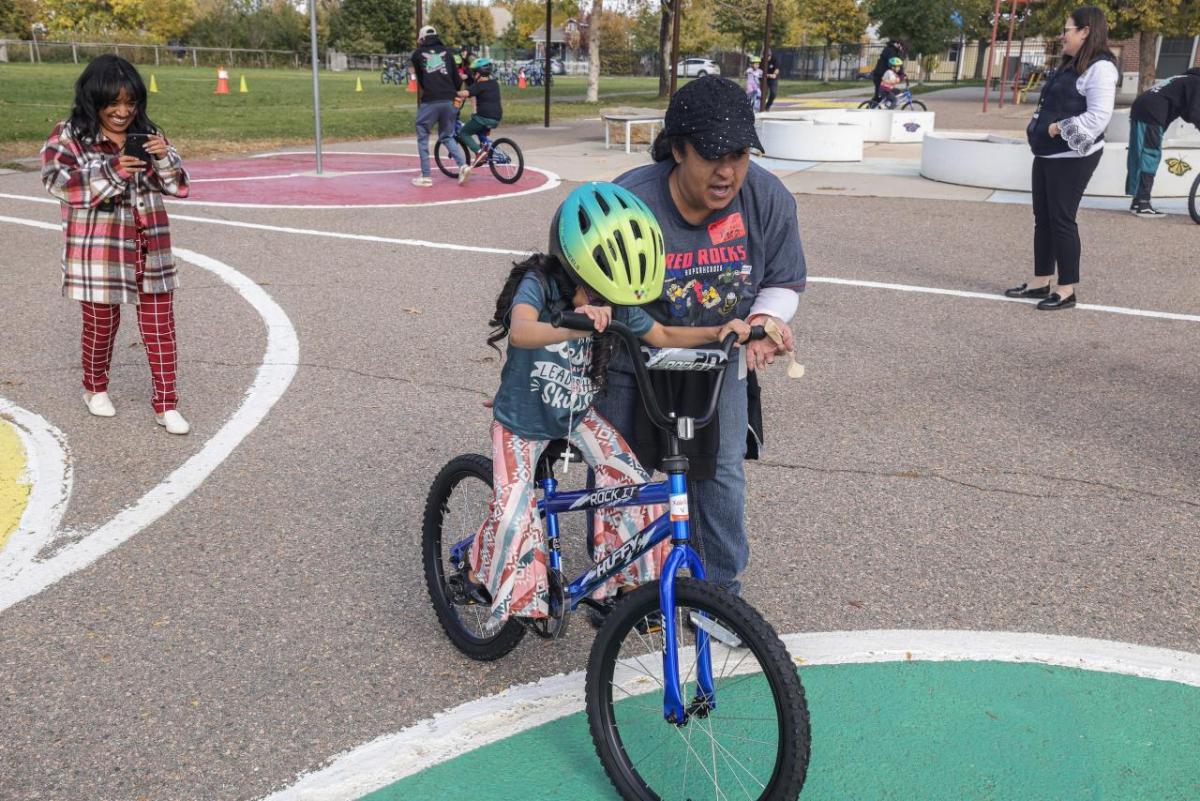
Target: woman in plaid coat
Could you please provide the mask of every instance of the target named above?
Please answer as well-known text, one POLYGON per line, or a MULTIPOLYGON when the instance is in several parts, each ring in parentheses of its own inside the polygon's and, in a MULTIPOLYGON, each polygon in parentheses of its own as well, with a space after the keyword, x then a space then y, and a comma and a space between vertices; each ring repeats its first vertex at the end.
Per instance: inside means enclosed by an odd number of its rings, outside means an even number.
POLYGON ((176 348, 172 293, 179 283, 170 245, 169 222, 161 196, 187 197, 188 179, 179 156, 146 115, 147 90, 134 66, 114 54, 95 58, 78 78, 72 116, 57 125, 42 149, 42 180, 49 193, 61 201, 64 236, 62 295, 81 302, 83 320, 82 351, 84 401, 92 415, 111 418, 116 412, 106 390, 122 303, 136 304, 139 329, 149 358, 153 387, 152 402, 157 422, 172 434, 186 434, 191 427, 176 409, 176 348), (127 153, 143 142, 145 158, 127 153))

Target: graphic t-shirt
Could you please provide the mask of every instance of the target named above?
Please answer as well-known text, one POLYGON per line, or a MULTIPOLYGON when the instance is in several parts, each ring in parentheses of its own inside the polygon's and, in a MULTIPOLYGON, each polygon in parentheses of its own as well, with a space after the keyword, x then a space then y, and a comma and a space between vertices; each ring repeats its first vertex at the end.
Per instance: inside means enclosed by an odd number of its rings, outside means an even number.
POLYGON ((662 228, 666 253, 666 274, 662 299, 645 307, 650 315, 665 325, 719 326, 735 318, 746 318, 761 287, 781 287, 801 291, 805 288, 806 268, 797 225, 795 200, 779 180, 752 162, 740 192, 726 208, 718 211, 697 226, 683 219, 671 198, 668 179, 674 163, 668 160, 629 171, 616 179, 616 183, 633 191, 652 209, 662 228))
MULTIPOLYGON (((494 400, 494 418, 511 431, 527 439, 547 440, 565 437, 593 402, 595 390, 588 374, 592 357, 592 337, 587 337, 534 349, 516 347, 509 343, 500 386, 494 400)), ((538 309, 538 321, 548 322, 552 312, 546 289, 535 274, 526 274, 514 294, 513 305, 526 304, 538 309)), ((639 307, 614 307, 614 318, 626 324, 639 337, 652 329, 654 320, 639 307)))
POLYGON ((453 58, 445 46, 435 39, 417 49, 413 54, 411 60, 422 89, 421 101, 428 103, 453 100, 461 84, 457 70, 453 64, 453 58))

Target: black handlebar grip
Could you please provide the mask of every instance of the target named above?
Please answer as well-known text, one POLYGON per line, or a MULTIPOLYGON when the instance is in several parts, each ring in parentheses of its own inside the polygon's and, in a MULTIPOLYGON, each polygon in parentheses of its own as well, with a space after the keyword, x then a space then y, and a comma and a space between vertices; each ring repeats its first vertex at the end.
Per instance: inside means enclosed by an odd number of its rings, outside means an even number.
POLYGON ((767 336, 764 326, 761 325, 751 326, 749 340, 760 340, 766 338, 767 336))
POLYGON ((550 322, 552 326, 582 331, 594 331, 594 324, 592 320, 585 315, 574 312, 557 312, 551 316, 550 322))

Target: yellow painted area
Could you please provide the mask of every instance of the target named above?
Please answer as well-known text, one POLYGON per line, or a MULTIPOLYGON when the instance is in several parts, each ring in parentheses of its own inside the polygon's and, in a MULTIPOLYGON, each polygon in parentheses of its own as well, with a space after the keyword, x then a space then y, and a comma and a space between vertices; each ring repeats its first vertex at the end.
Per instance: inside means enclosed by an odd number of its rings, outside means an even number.
MULTIPOLYGON (((788 101, 788 106, 798 106, 802 108, 816 109, 821 108, 857 108, 863 99, 849 100, 843 100, 820 98, 797 98, 788 101)), ((867 95, 871 92, 868 90, 867 95)))
POLYGON ((2 549, 11 535, 16 529, 24 512, 31 489, 30 485, 23 476, 25 465, 25 451, 21 440, 11 422, 0 416, 0 549, 2 549))

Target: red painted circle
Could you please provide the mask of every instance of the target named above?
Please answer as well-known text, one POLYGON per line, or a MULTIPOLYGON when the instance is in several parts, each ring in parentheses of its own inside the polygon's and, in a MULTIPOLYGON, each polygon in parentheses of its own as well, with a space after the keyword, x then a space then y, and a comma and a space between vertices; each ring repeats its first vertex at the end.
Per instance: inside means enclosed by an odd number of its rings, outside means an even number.
POLYGON ((551 180, 543 173, 527 168, 519 181, 510 185, 499 183, 486 167, 479 168, 464 187, 444 175, 432 164, 433 187, 415 187, 411 180, 421 174, 417 155, 325 152, 323 156, 323 175, 317 176, 315 155, 311 153, 292 153, 219 161, 189 163, 190 189, 189 200, 199 203, 219 203, 239 205, 320 207, 325 206, 414 205, 461 200, 473 200, 525 192, 545 186, 551 180))

